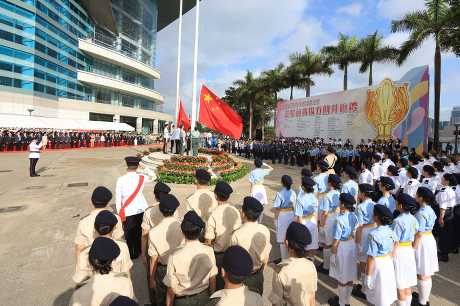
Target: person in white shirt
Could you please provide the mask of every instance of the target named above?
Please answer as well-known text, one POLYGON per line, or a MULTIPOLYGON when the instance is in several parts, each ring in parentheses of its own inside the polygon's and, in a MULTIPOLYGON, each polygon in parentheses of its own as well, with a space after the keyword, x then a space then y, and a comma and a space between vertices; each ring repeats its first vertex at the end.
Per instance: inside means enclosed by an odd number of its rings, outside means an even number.
POLYGON ((389 153, 385 151, 384 155, 383 153, 383 158, 381 164, 381 176, 386 176, 387 170, 389 166, 395 166, 394 162, 390 159, 389 154, 389 153))
MULTIPOLYGON (((174 147, 175 145, 175 153, 178 154, 180 153, 180 146, 181 132, 181 128, 172 126, 171 141, 171 146, 174 147)), ((173 153, 173 148, 171 148, 171 153, 173 153)))
POLYGON ((398 160, 397 165, 399 169, 398 171, 400 184, 402 188, 406 184, 408 179, 407 176, 407 171, 408 163, 407 159, 402 158, 398 160))
POLYGON ((435 169, 430 165, 426 165, 422 167, 422 172, 423 178, 421 181, 421 186, 425 187, 429 189, 433 192, 433 195, 436 191, 437 186, 434 175, 435 175, 435 169))
POLYGON ((176 131, 176 129, 174 123, 171 127, 169 136, 170 142, 170 152, 172 155, 175 145, 175 140, 179 138, 178 137, 176 131))
POLYGON ((370 170, 369 169, 371 166, 370 162, 367 160, 363 160, 361 163, 361 172, 359 176, 359 184, 368 184, 373 185, 373 176, 370 170))
POLYGON ((373 178, 373 183, 375 186, 375 183, 379 181, 381 176, 382 176, 381 163, 380 164, 381 160, 380 157, 378 154, 374 154, 372 158, 373 164, 371 170, 371 171, 373 178))
POLYGON ((406 174, 407 176, 407 180, 405 184, 403 186, 403 193, 405 193, 413 197, 415 197, 420 184, 417 178, 419 177, 418 170, 414 167, 409 167, 406 174))
POLYGON ((168 148, 168 143, 170 139, 170 136, 169 125, 170 124, 166 123, 163 132, 163 153, 166 154, 167 154, 168 148))
POLYGON ((140 160, 138 157, 126 157, 125 159, 127 166, 127 173, 117 179, 116 186, 116 210, 122 221, 126 240, 129 249, 131 260, 139 257, 141 250, 141 242, 142 230, 141 226, 144 212, 148 205, 143 193, 144 186, 147 179, 145 176, 136 173, 140 160))
POLYGON ((40 142, 37 145, 38 139, 36 138, 32 140, 32 141, 29 145, 29 159, 30 163, 29 167, 30 177, 36 177, 41 176, 36 173, 36 164, 37 164, 40 157, 40 150, 44 144, 40 142))

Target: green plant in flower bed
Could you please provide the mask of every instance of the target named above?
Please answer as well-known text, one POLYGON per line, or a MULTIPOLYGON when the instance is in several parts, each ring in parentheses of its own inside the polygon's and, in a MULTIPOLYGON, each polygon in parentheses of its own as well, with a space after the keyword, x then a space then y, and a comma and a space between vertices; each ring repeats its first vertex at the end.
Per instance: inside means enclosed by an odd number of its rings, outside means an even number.
POLYGON ((199 148, 198 151, 200 153, 212 155, 225 155, 226 153, 222 151, 214 150, 216 149, 203 148, 199 148))
POLYGON ((163 167, 169 170, 184 171, 195 171, 196 169, 203 168, 207 169, 209 164, 205 163, 173 163, 169 161, 165 161, 167 162, 164 162, 163 167))
POLYGON ((191 156, 175 156, 171 157, 171 162, 188 163, 205 163, 208 161, 206 157, 200 156, 195 157, 191 156))
MULTIPOLYGON (((183 172, 173 171, 160 167, 158 170, 158 175, 157 180, 164 183, 189 184, 194 184, 195 182, 194 171, 188 172, 183 172)), ((250 171, 247 165, 236 163, 235 168, 222 171, 219 178, 213 178, 211 181, 211 185, 215 185, 218 180, 221 179, 227 182, 232 182, 237 180, 245 176, 250 171)))

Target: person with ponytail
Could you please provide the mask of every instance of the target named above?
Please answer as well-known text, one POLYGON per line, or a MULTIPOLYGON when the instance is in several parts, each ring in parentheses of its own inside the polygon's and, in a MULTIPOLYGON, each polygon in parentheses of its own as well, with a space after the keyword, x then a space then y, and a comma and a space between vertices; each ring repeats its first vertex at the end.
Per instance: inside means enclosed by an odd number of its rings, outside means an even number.
POLYGON ((117 273, 113 271, 112 264, 115 259, 120 255, 120 249, 116 243, 112 239, 105 237, 98 237, 93 242, 89 251, 89 262, 94 272, 94 274, 90 280, 82 286, 75 290, 70 301, 69 306, 78 306, 82 305, 91 306, 99 306, 106 302, 110 303, 108 300, 117 296, 122 295, 130 298, 134 298, 132 282, 127 273, 117 273))
POLYGON ((328 178, 328 192, 324 197, 320 198, 319 215, 319 241, 323 249, 323 263, 318 267, 318 271, 322 273, 329 274, 331 250, 333 239, 333 227, 336 220, 340 202, 339 197, 340 197, 341 181, 339 176, 330 174, 328 178))
POLYGON ((354 213, 356 202, 354 196, 348 193, 341 193, 339 198, 340 200, 340 211, 333 228, 333 241, 331 250, 330 267, 329 275, 338 282, 338 295, 328 300, 329 305, 334 306, 339 306, 350 305, 350 300, 353 284, 357 279, 357 268, 356 264, 357 260, 356 247, 354 239, 354 233, 359 221, 354 213))
POLYGON ((380 190, 383 195, 382 196, 378 201, 378 204, 381 204, 387 207, 393 213, 395 213, 396 207, 396 202, 394 197, 390 193, 395 187, 393 180, 389 177, 385 176, 382 176, 380 180, 379 186, 380 190))
POLYGON ((419 188, 418 174, 418 170, 414 167, 409 167, 406 173, 407 177, 407 180, 405 184, 404 184, 402 192, 414 197, 416 196, 417 189, 419 188))
POLYGON ((393 195, 396 196, 398 195, 402 184, 401 183, 399 176, 399 170, 396 166, 390 165, 387 169, 386 175, 391 178, 395 186, 395 188, 389 192, 393 195))
POLYGON ((396 284, 398 292, 398 306, 411 306, 412 296, 411 287, 416 286, 417 284, 417 279, 415 255, 413 245, 418 228, 418 222, 414 216, 417 211, 418 207, 415 199, 409 195, 403 193, 398 196, 397 203, 397 209, 401 214, 393 221, 393 230, 396 238, 395 249, 393 260, 395 269, 396 280, 396 284))
POLYGON ((393 221, 393 213, 384 205, 376 204, 373 211, 374 221, 377 227, 370 232, 365 248, 366 253, 368 256, 366 268, 366 273, 364 281, 365 291, 367 299, 370 303, 380 306, 390 306, 393 302, 397 300, 397 295, 396 282, 392 257, 391 257, 396 239, 394 234, 390 226, 393 221))
POLYGON ((302 178, 302 191, 298 194, 294 210, 296 221, 304 225, 308 228, 310 232, 312 237, 311 242, 304 248, 307 252, 307 256, 314 260, 315 250, 317 250, 319 246, 318 243, 318 228, 317 224, 318 222, 317 218, 318 208, 318 201, 314 193, 314 187, 316 183, 313 179, 306 177, 302 178))
POLYGON ((432 233, 436 220, 436 215, 432 207, 434 200, 433 192, 429 188, 421 187, 417 190, 416 199, 420 207, 415 216, 419 226, 415 238, 414 245, 416 262, 418 297, 418 301, 420 305, 428 305, 429 297, 431 292, 432 284, 431 276, 439 271, 439 266, 437 254, 437 248, 436 241, 432 233))
POLYGON ((342 176, 344 180, 344 182, 342 186, 341 193, 348 193, 352 195, 355 199, 355 201, 357 200, 358 190, 358 184, 356 181, 357 177, 357 173, 354 167, 350 166, 346 166, 343 172, 342 171, 342 176))

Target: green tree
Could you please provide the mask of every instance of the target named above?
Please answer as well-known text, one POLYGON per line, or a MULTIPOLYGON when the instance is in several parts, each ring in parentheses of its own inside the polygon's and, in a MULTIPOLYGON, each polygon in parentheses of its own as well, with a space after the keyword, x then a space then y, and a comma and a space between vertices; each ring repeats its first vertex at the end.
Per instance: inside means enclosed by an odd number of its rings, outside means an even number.
POLYGON ((439 149, 439 131, 440 109, 441 81, 441 52, 451 50, 451 45, 449 44, 448 33, 452 30, 450 27, 457 13, 455 8, 449 5, 449 1, 445 0, 426 0, 425 9, 406 14, 402 19, 393 21, 392 24, 392 32, 410 32, 408 40, 403 43, 400 49, 398 63, 401 64, 407 59, 409 55, 421 46, 423 42, 430 38, 434 38, 435 44, 434 67, 434 148, 439 149))
POLYGON ((348 66, 353 63, 359 61, 358 54, 358 47, 359 43, 357 38, 353 36, 349 36, 339 33, 339 43, 335 46, 327 46, 322 48, 321 53, 325 56, 328 63, 333 64, 337 64, 339 67, 339 69, 344 71, 343 86, 344 90, 348 90, 348 66))
POLYGON ((284 77, 284 80, 285 88, 290 88, 290 100, 293 100, 293 91, 294 87, 298 87, 301 83, 300 74, 297 65, 292 60, 294 59, 291 59, 290 65, 286 67, 283 73, 284 77))
POLYGON ((399 54, 399 50, 388 46, 383 46, 383 36, 378 34, 377 31, 363 39, 359 43, 359 53, 358 51, 359 60, 361 63, 360 69, 360 73, 363 73, 369 70, 369 86, 373 85, 373 64, 377 62, 396 62, 397 58, 399 54))
POLYGON ((243 102, 243 103, 247 105, 247 110, 245 110, 249 112, 249 129, 248 133, 250 138, 252 138, 253 132, 254 103, 256 98, 257 88, 258 85, 256 80, 254 77, 252 72, 248 71, 247 72, 244 78, 239 80, 234 81, 234 85, 238 87, 239 91, 239 97, 243 102))

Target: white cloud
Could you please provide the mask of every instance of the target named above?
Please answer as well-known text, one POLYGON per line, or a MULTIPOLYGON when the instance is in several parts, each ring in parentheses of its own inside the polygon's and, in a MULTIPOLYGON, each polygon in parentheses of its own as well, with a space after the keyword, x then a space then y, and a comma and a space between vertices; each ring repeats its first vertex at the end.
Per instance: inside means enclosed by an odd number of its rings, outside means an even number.
POLYGON ((377 7, 379 13, 383 18, 390 19, 397 19, 403 17, 407 13, 418 10, 424 9, 425 5, 425 0, 379 0, 377 7))
POLYGON ((359 3, 352 3, 347 5, 339 7, 337 10, 337 13, 342 14, 343 14, 355 17, 361 15, 361 13, 363 8, 361 4, 359 3))

